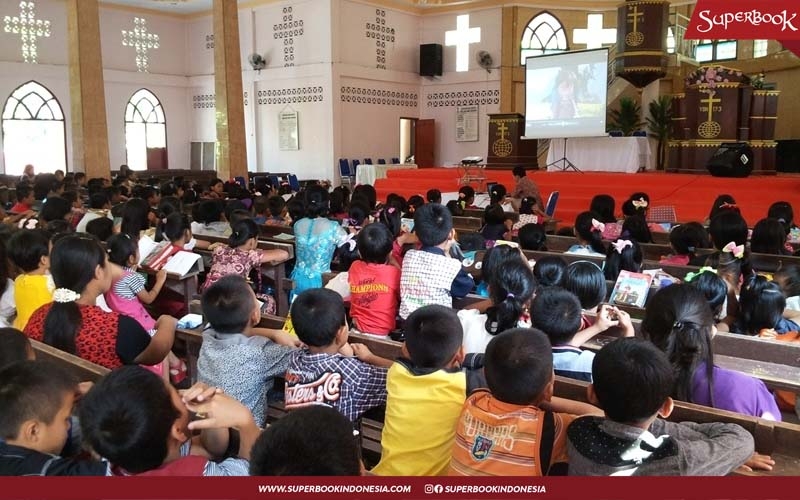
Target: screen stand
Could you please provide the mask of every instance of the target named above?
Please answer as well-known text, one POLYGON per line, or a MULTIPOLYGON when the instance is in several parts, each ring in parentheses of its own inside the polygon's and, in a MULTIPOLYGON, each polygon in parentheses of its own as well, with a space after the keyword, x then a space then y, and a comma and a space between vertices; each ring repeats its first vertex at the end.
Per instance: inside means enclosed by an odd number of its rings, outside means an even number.
POLYGON ((566 157, 567 138, 564 138, 563 155, 560 159, 554 161, 546 166, 546 170, 547 169, 552 166, 556 169, 563 172, 570 170, 580 173, 583 173, 566 157))

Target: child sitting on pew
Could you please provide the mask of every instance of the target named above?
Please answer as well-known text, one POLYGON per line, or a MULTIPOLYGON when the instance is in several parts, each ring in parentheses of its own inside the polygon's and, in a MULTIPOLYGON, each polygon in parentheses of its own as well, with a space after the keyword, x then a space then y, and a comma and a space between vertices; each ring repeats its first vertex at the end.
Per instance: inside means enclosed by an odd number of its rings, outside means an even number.
POLYGON ((553 397, 554 383, 553 361, 547 336, 539 330, 515 328, 493 337, 486 350, 484 371, 489 390, 481 389, 472 393, 465 403, 457 426, 455 443, 450 464, 449 475, 543 476, 548 475, 566 475, 567 467, 566 430, 577 414, 603 414, 599 409, 587 404, 553 397))
POLYGON ((49 272, 50 262, 49 256, 50 250, 49 235, 42 230, 34 229, 25 229, 14 232, 7 242, 8 255, 11 262, 18 267, 21 272, 14 281, 14 295, 17 311, 17 315, 13 322, 13 327, 23 331, 31 316, 39 307, 52 301, 52 295, 55 287, 49 272))
MULTIPOLYGON (((69 439, 71 415, 78 392, 78 385, 68 372, 54 365, 35 361, 18 361, 0 369, 0 461, 0 476, 106 476, 108 465, 102 461, 65 458, 59 456, 69 439)), ((7 346, 3 344, 3 352, 7 346)))
POLYGON ((576 245, 572 246, 564 253, 594 256, 601 257, 605 257, 606 249, 602 241, 602 235, 605 225, 597 219, 597 215, 590 212, 582 212, 576 218, 574 228, 574 235, 578 241, 576 245))
MULTIPOLYGON (((247 280, 252 271, 256 270, 256 285, 259 286, 261 281, 261 264, 288 259, 288 252, 279 249, 261 250, 257 248, 258 243, 259 229, 256 223, 251 219, 243 219, 232 224, 232 231, 228 241, 228 245, 214 245, 211 266, 201 290, 206 290, 224 276, 235 274, 247 280)), ((258 299, 263 302, 262 311, 266 314, 274 314, 276 309, 275 299, 270 295, 261 293, 259 288, 257 295, 258 299)))
POLYGON ((635 240, 621 239, 617 239, 609 244, 609 250, 603 268, 603 273, 606 280, 611 281, 616 281, 621 271, 627 271, 637 273, 641 273, 643 257, 641 248, 635 240))
POLYGON ((82 399, 79 414, 82 431, 86 442, 93 452, 111 463, 111 474, 119 476, 248 476, 250 450, 261 432, 248 409, 236 400, 216 389, 198 383, 181 395, 170 385, 165 383, 154 374, 138 366, 124 366, 113 371, 98 382, 82 399), (203 430, 199 436, 191 437, 196 430, 203 430), (190 411, 195 414, 196 420, 191 421, 190 411))
POLYGON ((267 217, 264 223, 265 225, 276 226, 287 226, 287 214, 286 203, 282 196, 272 196, 267 200, 267 204, 269 212, 269 217, 267 217))
POLYGON ((395 329, 400 299, 399 293, 401 269, 389 262, 394 240, 388 228, 380 223, 373 223, 362 229, 357 238, 357 249, 361 259, 352 263, 349 269, 348 278, 350 289, 350 313, 355 327, 361 332, 385 336, 395 329))
POLYGON ((422 245, 421 250, 409 250, 403 258, 401 281, 401 295, 400 316, 405 319, 415 310, 425 305, 436 304, 452 308, 452 297, 465 297, 474 287, 474 282, 471 276, 464 271, 460 261, 449 257, 449 251, 455 240, 455 234, 450 213, 444 206, 436 203, 428 203, 417 210, 414 217, 414 230, 422 245))
POLYGON ((13 328, 0 328, 0 369, 18 361, 31 360, 35 360, 35 354, 29 339, 23 332, 13 328))
POLYGON ((346 417, 330 407, 319 405, 312 405, 291 412, 270 425, 261 435, 253 446, 250 462, 250 476, 356 476, 361 475, 363 468, 360 457, 360 442, 354 435, 352 424, 346 417))
POLYGON ((708 233, 704 227, 699 222, 689 222, 689 223, 678 225, 671 230, 669 236, 670 245, 673 253, 671 255, 661 257, 659 264, 680 265, 694 265, 698 264, 697 250, 711 247, 708 233))
POLYGON ((555 287, 551 287, 539 291, 533 302, 531 313, 534 327, 546 333, 552 343, 553 361, 556 374, 579 380, 592 381, 592 362, 595 356, 593 352, 581 349, 582 345, 590 339, 614 326, 623 326, 625 336, 634 336, 634 330, 628 314, 612 306, 604 305, 598 309, 596 323, 581 331, 581 310, 579 301, 571 292, 555 287))
POLYGON ((581 310, 581 329, 588 328, 595 321, 586 314, 596 313, 600 304, 605 301, 607 294, 607 284, 602 270, 596 262, 582 260, 570 263, 566 268, 561 286, 579 299, 581 310))
POLYGON ((715 476, 727 475, 745 463, 748 467, 770 470, 774 463, 770 457, 754 454, 753 437, 743 428, 735 424, 715 423, 669 422, 663 419, 669 417, 674 407, 672 398, 673 370, 665 355, 650 343, 639 339, 626 338, 617 340, 604 347, 596 356, 593 365, 594 384, 588 387, 589 400, 604 409, 605 417, 586 416, 577 419, 568 427, 569 475, 594 475, 643 476, 648 475, 715 476))
POLYGON ((201 301, 204 318, 209 322, 209 327, 203 333, 203 340, 197 364, 199 381, 220 388, 246 406, 252 413, 257 425, 265 425, 268 394, 272 387, 274 377, 282 376, 288 367, 293 348, 299 342, 284 332, 256 327, 261 319, 261 309, 254 293, 243 277, 236 275, 228 275, 218 280, 204 292, 201 301))
POLYGON ((306 346, 292 353, 286 373, 285 407, 288 411, 312 404, 325 404, 333 407, 354 423, 366 411, 386 403, 386 373, 391 361, 374 355, 364 344, 348 344, 349 329, 347 325, 343 301, 339 294, 329 289, 310 289, 297 296, 291 305, 291 315, 294 332, 306 346))
POLYGON ((455 436, 455 429, 468 392, 486 383, 478 379, 479 370, 464 371, 460 369, 465 360, 462 344, 463 340, 462 329, 455 311, 451 308, 438 305, 429 305, 416 310, 405 321, 406 338, 401 357, 392 364, 387 377, 388 397, 381 440, 382 454, 381 460, 372 472, 378 475, 401 476, 445 475, 449 467, 455 436))

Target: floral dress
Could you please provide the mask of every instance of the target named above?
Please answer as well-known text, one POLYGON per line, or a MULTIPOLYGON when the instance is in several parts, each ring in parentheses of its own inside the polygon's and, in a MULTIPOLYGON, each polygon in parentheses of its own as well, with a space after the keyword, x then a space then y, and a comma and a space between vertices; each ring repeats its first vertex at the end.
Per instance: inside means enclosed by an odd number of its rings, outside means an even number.
POLYGON ((322 287, 322 274, 330 271, 330 264, 336 248, 346 238, 347 233, 337 222, 322 218, 303 218, 294 225, 295 241, 296 264, 291 276, 295 284, 294 293, 298 294, 308 289, 322 287))
POLYGON ((258 269, 256 287, 256 296, 259 301, 263 302, 262 313, 269 314, 275 314, 276 304, 274 297, 261 292, 261 275, 260 270, 262 254, 260 250, 243 250, 226 246, 219 246, 214 249, 213 253, 212 264, 202 288, 203 292, 223 277, 229 275, 238 275, 248 279, 253 269, 258 269))

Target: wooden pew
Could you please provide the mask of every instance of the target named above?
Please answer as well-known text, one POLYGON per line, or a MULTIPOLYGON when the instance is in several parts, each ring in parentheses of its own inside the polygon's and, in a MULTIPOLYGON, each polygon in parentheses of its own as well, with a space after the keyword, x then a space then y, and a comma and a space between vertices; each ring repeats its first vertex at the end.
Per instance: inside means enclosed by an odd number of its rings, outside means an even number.
POLYGON ((453 223, 453 228, 458 232, 479 232, 483 226, 483 222, 481 218, 474 217, 454 216, 452 217, 453 223))
MULTIPOLYGON (((295 258, 294 247, 292 244, 284 242, 260 240, 259 239, 257 249, 268 250, 279 249, 284 250, 289 254, 289 258, 283 261, 262 264, 261 269, 262 274, 270 278, 274 283, 276 297, 276 311, 278 315, 287 315, 289 310, 288 295, 288 291, 293 288, 293 284, 286 274, 286 263, 295 258)), ((195 235, 196 239, 206 241, 212 243, 228 244, 227 238, 208 235, 195 235)))
POLYGON ((30 339, 31 344, 35 352, 36 358, 38 360, 50 362, 65 369, 73 375, 77 381, 82 382, 88 381, 93 382, 97 382, 111 370, 50 346, 32 339, 30 339))

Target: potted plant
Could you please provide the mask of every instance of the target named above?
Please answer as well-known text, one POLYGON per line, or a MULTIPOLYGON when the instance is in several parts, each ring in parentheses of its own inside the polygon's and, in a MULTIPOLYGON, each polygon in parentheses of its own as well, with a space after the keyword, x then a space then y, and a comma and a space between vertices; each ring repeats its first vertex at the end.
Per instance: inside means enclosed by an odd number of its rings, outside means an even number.
POLYGON ((656 166, 656 170, 663 170, 666 162, 666 151, 671 132, 672 122, 671 97, 663 95, 654 100, 649 103, 649 115, 646 119, 650 134, 650 136, 658 141, 657 149, 656 166))
POLYGON ((641 107, 635 100, 629 97, 621 97, 619 103, 619 109, 609 111, 610 121, 610 129, 620 130, 624 136, 631 136, 635 131, 640 130, 644 124, 641 120, 641 107))

